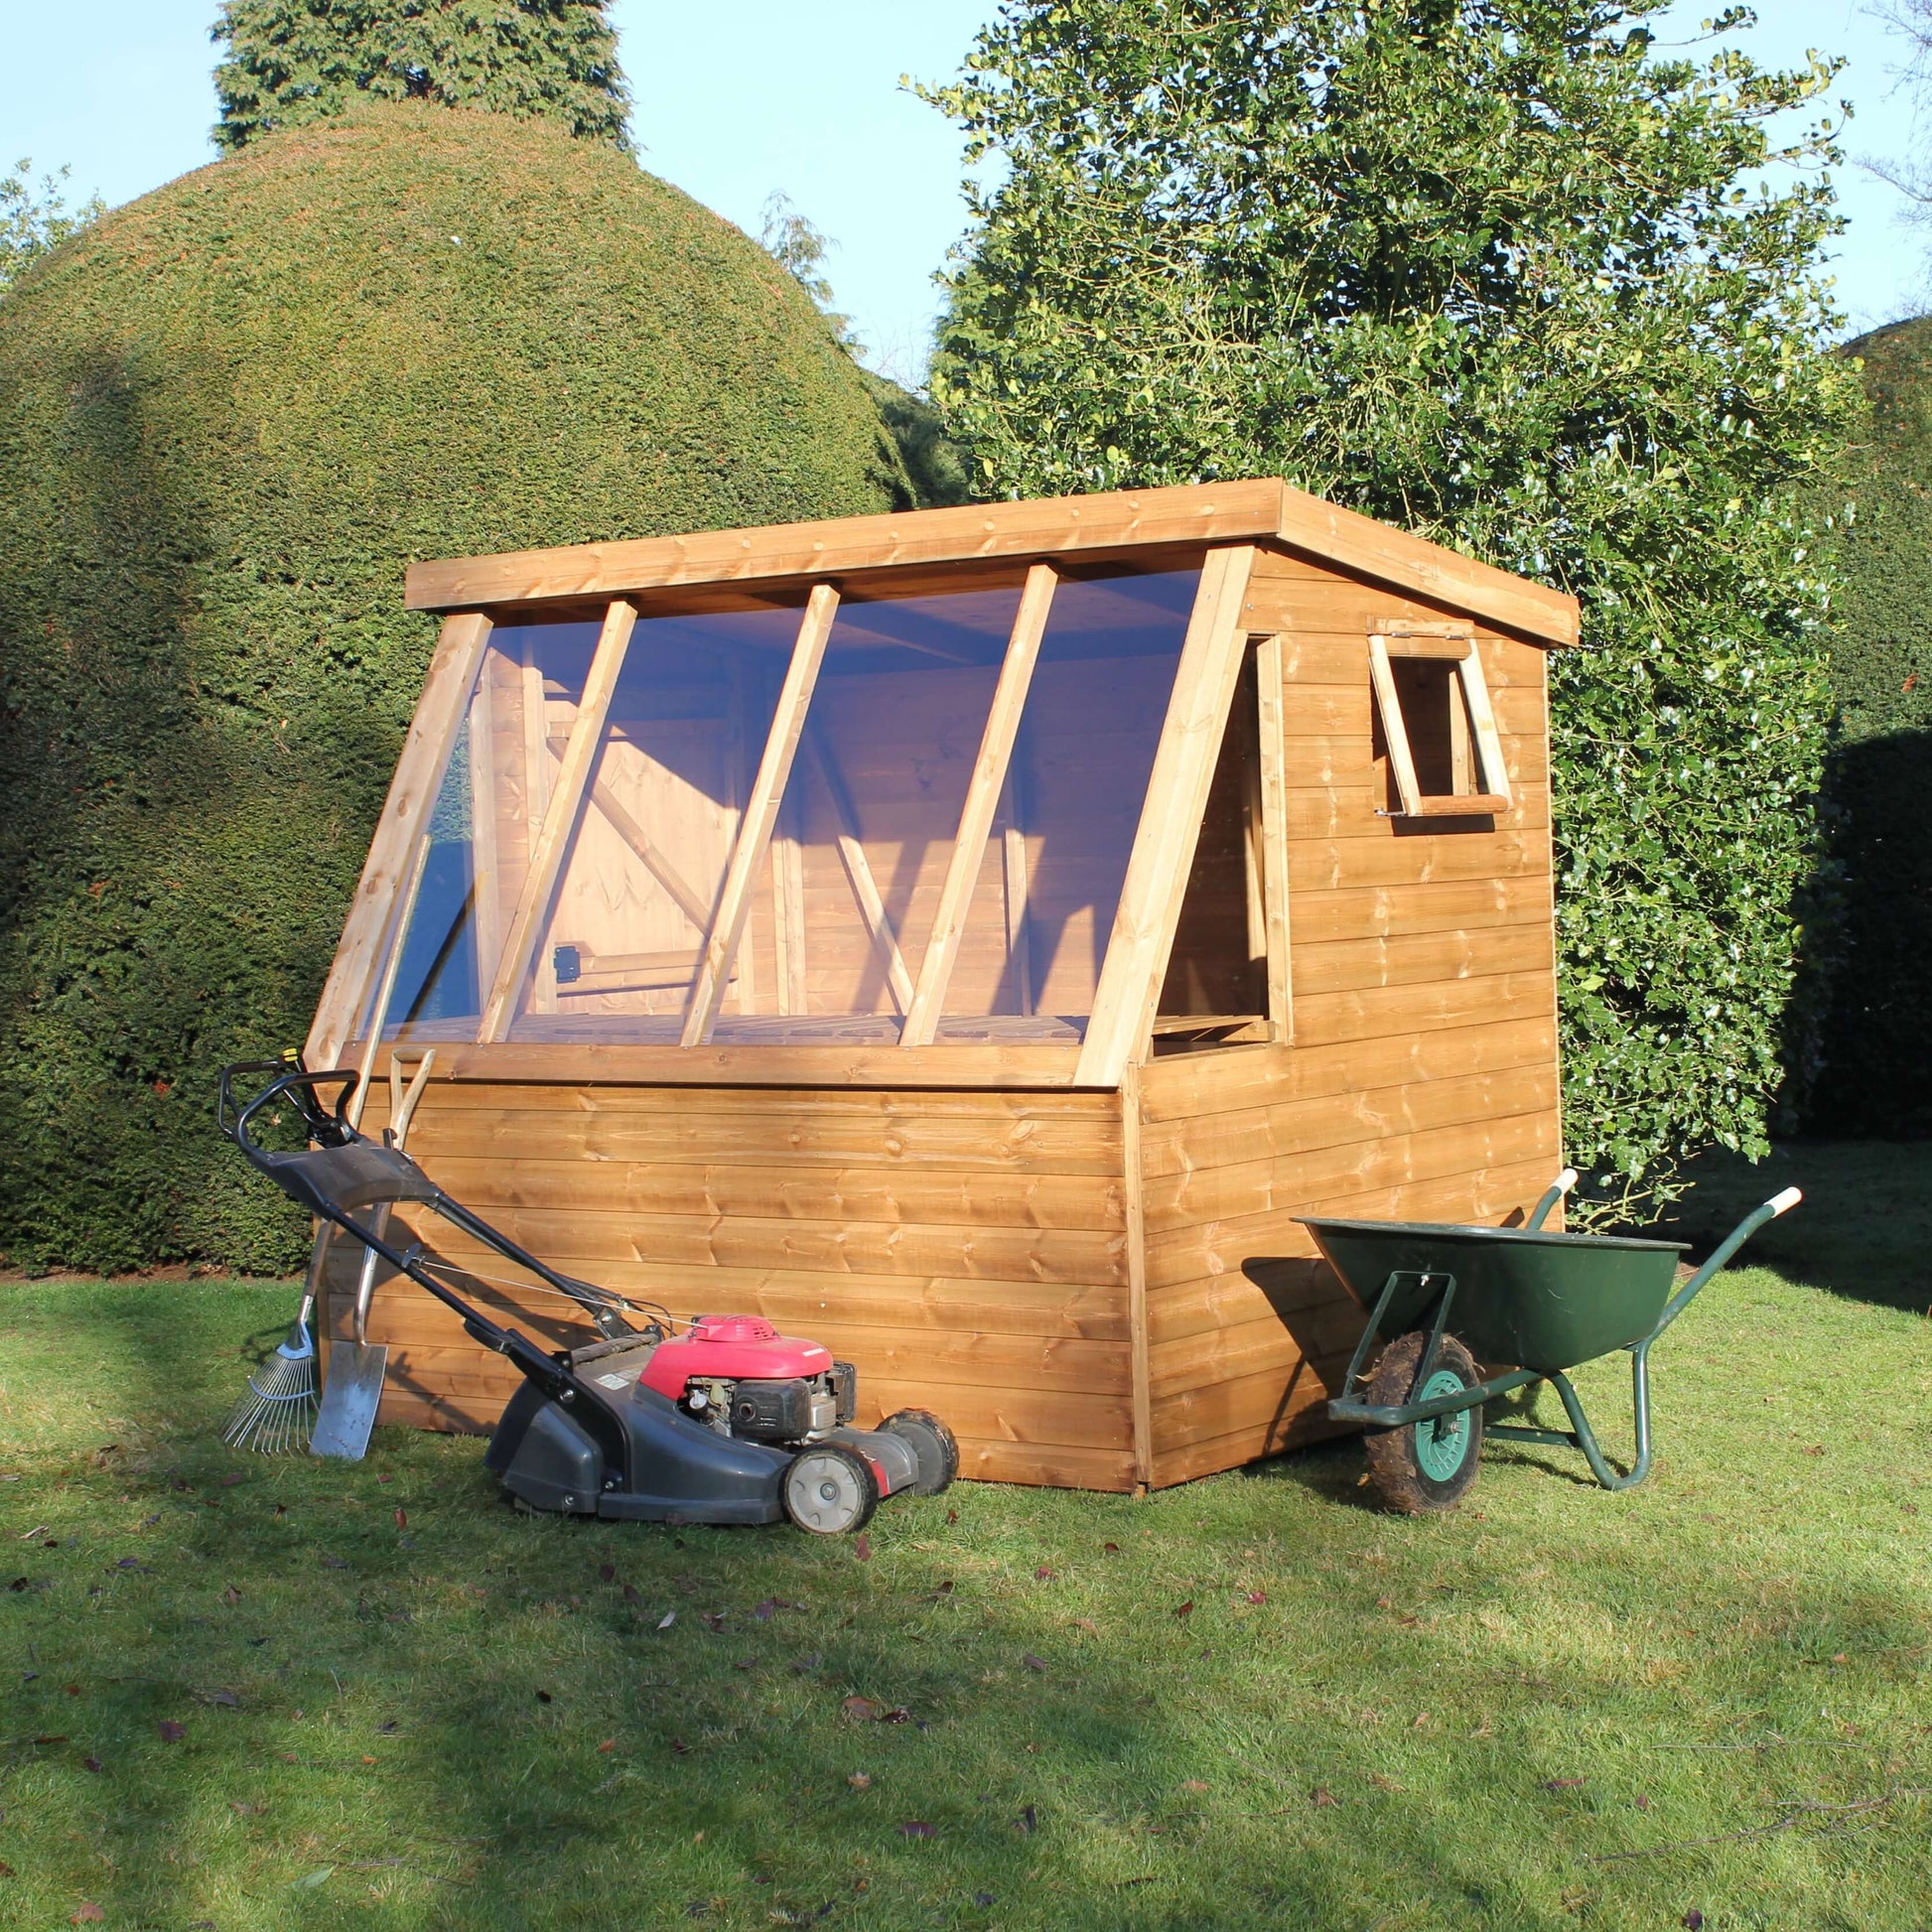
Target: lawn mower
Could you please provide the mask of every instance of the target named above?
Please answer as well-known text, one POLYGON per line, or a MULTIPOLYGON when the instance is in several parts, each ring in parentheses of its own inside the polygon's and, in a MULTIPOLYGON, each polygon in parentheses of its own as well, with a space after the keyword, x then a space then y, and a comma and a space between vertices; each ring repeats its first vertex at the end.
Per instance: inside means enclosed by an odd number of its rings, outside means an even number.
POLYGON ((682 1323, 667 1311, 556 1272, 443 1191, 407 1153, 363 1136, 349 1118, 348 1101, 361 1076, 353 1067, 315 1072, 281 1059, 231 1063, 219 1077, 218 1125, 248 1160, 303 1208, 339 1229, 457 1313, 470 1337, 507 1359, 524 1378, 494 1429, 484 1459, 511 1497, 527 1508, 608 1519, 718 1524, 763 1524, 786 1518, 802 1530, 828 1535, 861 1530, 883 1496, 945 1490, 957 1471, 957 1446, 945 1424, 924 1410, 900 1410, 875 1430, 855 1429, 857 1371, 814 1342, 783 1336, 757 1314, 705 1315, 682 1323), (387 1210, 402 1203, 424 1207, 581 1308, 598 1337, 582 1346, 551 1351, 490 1319, 441 1278, 484 1279, 434 1256, 399 1228, 395 1245, 387 1210), (285 1153, 262 1146, 253 1130, 265 1111, 284 1106, 295 1112, 310 1144, 285 1153), (250 1098, 237 1102, 235 1082, 271 1075, 250 1098))

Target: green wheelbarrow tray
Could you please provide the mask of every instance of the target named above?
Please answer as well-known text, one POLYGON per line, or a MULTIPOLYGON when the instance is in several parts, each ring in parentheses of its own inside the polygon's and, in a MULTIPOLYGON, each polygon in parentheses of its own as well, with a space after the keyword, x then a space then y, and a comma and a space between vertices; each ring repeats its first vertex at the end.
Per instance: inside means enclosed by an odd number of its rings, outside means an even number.
POLYGON ((1427 1425, 1546 1379, 1556 1388, 1573 1427, 1568 1433, 1488 1422, 1490 1435, 1578 1449, 1602 1486, 1618 1490, 1643 1481, 1651 1462, 1647 1356, 1653 1343, 1754 1232, 1800 1200, 1800 1190, 1789 1188, 1747 1215, 1686 1284, 1673 1291, 1681 1243, 1546 1231, 1541 1224, 1578 1176, 1566 1170, 1521 1228, 1303 1218, 1322 1255, 1370 1316, 1339 1397, 1328 1404, 1329 1417, 1389 1430, 1427 1425), (1356 1396, 1376 1341, 1427 1330, 1414 1390, 1456 1379, 1435 1375, 1445 1334, 1457 1336, 1479 1363, 1513 1365, 1478 1382, 1400 1404, 1370 1404, 1356 1396), (1603 1455, 1566 1371, 1621 1348, 1631 1353, 1636 1455, 1628 1473, 1617 1473, 1603 1455))

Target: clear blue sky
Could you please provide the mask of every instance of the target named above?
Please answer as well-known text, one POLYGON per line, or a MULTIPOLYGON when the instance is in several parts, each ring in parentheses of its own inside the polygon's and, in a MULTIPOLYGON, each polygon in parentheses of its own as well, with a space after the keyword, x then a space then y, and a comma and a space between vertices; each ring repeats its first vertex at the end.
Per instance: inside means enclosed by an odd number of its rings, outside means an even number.
MULTIPOLYGON (((616 0, 622 59, 636 98, 635 132, 644 165, 755 233, 766 195, 780 189, 838 245, 827 266, 841 307, 852 314, 875 361, 903 378, 918 379, 935 300, 930 277, 963 227, 958 139, 942 116, 898 88, 899 74, 941 79, 953 73, 994 0, 712 0, 708 6, 657 0, 616 0)), ((0 0, 0 166, 31 154, 38 170, 69 165, 73 190, 119 204, 210 159, 212 0, 94 0, 80 9, 50 8, 44 0, 0 0)), ((1847 142, 1853 153, 1903 154, 1914 144, 1913 112, 1892 78, 1902 52, 1862 0, 1762 0, 1759 29, 1738 41, 1765 63, 1800 60, 1809 45, 1850 57, 1838 88, 1858 109, 1847 142)), ((1837 261, 1841 301, 1857 330, 1932 305, 1925 259, 1932 236, 1899 226, 1900 196, 1849 166, 1839 184, 1852 224, 1837 261)), ((1689 0, 1668 18, 1695 26, 1718 2, 1689 0)))

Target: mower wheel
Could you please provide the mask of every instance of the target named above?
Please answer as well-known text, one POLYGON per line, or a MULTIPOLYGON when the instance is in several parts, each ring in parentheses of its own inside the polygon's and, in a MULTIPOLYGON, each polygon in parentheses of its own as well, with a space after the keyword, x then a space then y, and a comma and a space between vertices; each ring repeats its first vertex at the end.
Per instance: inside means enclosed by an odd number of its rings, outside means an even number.
POLYGON ((839 1535, 864 1529, 879 1502, 879 1488, 869 1463, 853 1449, 828 1442, 801 1451, 790 1463, 783 1480, 782 1500, 787 1517, 798 1528, 818 1535, 839 1535))
POLYGON ((913 1448, 919 1473, 912 1486, 914 1494, 929 1496, 943 1492, 955 1477, 959 1462, 958 1443, 945 1423, 928 1411, 907 1408, 895 1413, 882 1423, 882 1430, 898 1436, 913 1448))

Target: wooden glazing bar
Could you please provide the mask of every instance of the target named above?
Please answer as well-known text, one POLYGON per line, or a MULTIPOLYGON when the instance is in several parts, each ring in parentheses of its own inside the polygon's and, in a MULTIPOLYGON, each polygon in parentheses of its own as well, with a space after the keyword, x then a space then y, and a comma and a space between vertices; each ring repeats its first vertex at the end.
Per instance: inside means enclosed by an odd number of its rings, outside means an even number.
MULTIPOLYGON (((582 812, 599 754, 607 716, 636 617, 635 606, 619 599, 610 606, 586 679, 578 711, 541 825, 534 838, 522 889, 506 935, 502 955, 482 1016, 479 1036, 484 1041, 501 1040, 507 1034, 521 986, 539 946, 555 890, 582 812)), ((547 745, 538 747, 540 756, 547 756, 547 745)))
POLYGON ((1242 610, 1255 550, 1239 544, 1210 549, 1202 571, 1081 1053, 1079 1083, 1100 1086, 1118 1085, 1122 1070, 1149 1036, 1245 642, 1242 610))
POLYGON ((840 598, 832 584, 815 584, 807 601, 758 771, 750 791, 715 911, 705 938, 705 955, 694 985, 680 1043, 685 1049, 705 1043, 723 999, 731 966, 751 912, 753 888, 775 826, 840 598))
POLYGON ((1007 947, 1014 974, 1018 1008, 1021 1016, 1033 1015, 1035 1002, 1029 903, 1029 863, 1026 839, 1027 789, 1019 762, 1020 748, 1017 744, 1015 762, 1010 766, 1003 807, 1004 825, 1002 834, 1003 896, 1007 947))
POLYGON ((398 892, 429 821, 460 724, 466 712, 491 626, 489 618, 478 612, 460 612, 447 617, 369 850, 304 1051, 308 1064, 320 1068, 335 1065, 355 1029, 380 962, 379 950, 398 892))
MULTIPOLYGON (((897 1012, 903 1017, 910 1009, 915 988, 896 931, 859 837, 857 814, 833 754, 817 726, 808 719, 804 743, 805 756, 833 810, 837 848, 848 883, 876 949, 886 967, 889 991, 897 1012)), ((803 929, 802 879, 800 883, 800 924, 803 929)))
POLYGON ((1004 790, 1025 704, 1050 611, 1058 573, 1042 562, 1029 571, 968 786, 933 924, 922 958, 918 981, 901 1031, 901 1045, 915 1047, 931 1043, 954 969, 998 804, 1004 790))
POLYGON ((1274 634, 1260 639, 1256 652, 1259 802, 1269 1023, 1276 1039, 1287 1041, 1293 1037, 1293 1010, 1287 772, 1284 721, 1284 675, 1282 637, 1274 634))
MULTIPOLYGON (((547 700, 543 667, 539 659, 537 636, 526 633, 520 670, 524 760, 526 870, 549 805, 553 787, 553 759, 548 747, 547 700)), ((534 1011, 554 1011, 554 976, 548 954, 539 954, 529 1002, 534 1011)))

